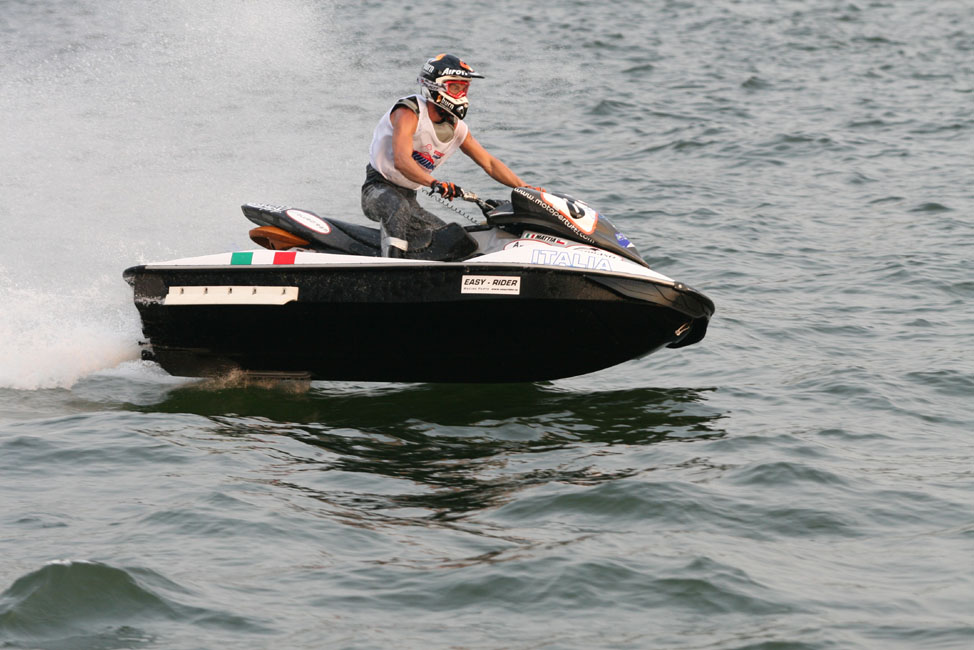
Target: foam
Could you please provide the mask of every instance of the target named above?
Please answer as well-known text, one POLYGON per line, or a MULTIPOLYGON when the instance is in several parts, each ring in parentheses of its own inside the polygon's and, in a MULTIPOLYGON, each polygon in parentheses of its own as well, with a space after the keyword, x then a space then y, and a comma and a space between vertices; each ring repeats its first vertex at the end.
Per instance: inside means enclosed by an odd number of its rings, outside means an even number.
POLYGON ((0 321, 0 388, 31 390, 50 388, 69 388, 81 378, 96 371, 115 367, 123 362, 138 358, 139 326, 135 310, 122 309, 114 294, 109 297, 98 287, 66 293, 44 288, 35 288, 25 283, 16 284, 9 281, 0 268, 0 302, 3 306, 3 317, 0 321))

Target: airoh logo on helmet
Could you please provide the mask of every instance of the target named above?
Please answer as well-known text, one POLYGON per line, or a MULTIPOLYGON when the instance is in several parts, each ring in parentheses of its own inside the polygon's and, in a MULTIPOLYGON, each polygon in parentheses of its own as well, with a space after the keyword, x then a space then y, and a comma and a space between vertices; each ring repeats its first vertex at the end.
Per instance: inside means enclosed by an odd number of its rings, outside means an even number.
POLYGON ((425 63, 422 70, 424 76, 431 79, 443 76, 455 76, 465 78, 483 78, 483 76, 477 73, 466 63, 456 56, 451 54, 440 54, 435 57, 428 59, 425 63))

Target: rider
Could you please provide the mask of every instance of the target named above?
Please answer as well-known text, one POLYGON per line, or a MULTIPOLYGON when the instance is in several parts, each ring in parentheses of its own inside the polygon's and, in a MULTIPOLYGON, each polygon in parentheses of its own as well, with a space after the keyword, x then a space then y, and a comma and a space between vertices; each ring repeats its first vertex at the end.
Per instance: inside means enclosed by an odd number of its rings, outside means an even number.
POLYGON ((524 186, 524 182, 498 159, 486 151, 472 135, 463 120, 469 105, 467 95, 471 78, 484 78, 453 54, 441 54, 426 61, 418 80, 422 93, 399 99, 380 120, 374 131, 365 183, 362 187, 362 210, 369 219, 381 222, 383 256, 425 259, 459 259, 474 252, 476 244, 458 224, 448 224, 421 207, 416 200, 416 190, 425 187, 449 200, 461 195, 461 188, 450 182, 436 180, 432 173, 458 148, 495 180, 511 187, 524 186))

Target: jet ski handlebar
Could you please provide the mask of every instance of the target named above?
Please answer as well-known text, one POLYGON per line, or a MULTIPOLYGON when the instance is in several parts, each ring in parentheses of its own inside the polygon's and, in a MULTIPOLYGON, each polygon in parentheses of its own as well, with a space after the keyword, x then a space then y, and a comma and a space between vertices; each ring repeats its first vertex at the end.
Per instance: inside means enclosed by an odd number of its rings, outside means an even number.
POLYGON ((466 201, 476 203, 480 208, 485 216, 499 205, 501 201, 493 200, 485 200, 480 198, 473 192, 466 190, 461 190, 459 197, 466 201))

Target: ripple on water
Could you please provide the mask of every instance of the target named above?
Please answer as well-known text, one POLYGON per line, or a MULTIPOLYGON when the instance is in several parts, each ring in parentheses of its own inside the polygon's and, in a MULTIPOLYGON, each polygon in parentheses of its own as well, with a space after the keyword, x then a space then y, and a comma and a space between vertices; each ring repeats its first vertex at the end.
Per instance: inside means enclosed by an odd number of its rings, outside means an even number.
POLYGON ((952 209, 938 202, 925 202, 909 210, 910 212, 919 213, 939 213, 952 211, 950 210, 952 209))
MULTIPOLYGON (((516 612, 530 616, 553 607, 566 611, 628 610, 635 613, 663 609, 716 615, 734 613, 753 615, 777 615, 797 611, 773 590, 754 581, 743 571, 707 557, 663 558, 648 556, 594 558, 592 553, 577 555, 556 550, 541 557, 503 557, 503 571, 497 571, 499 564, 484 562, 434 571, 397 570, 393 588, 361 595, 361 603, 379 611, 391 607, 406 607, 421 611, 460 611, 473 607, 481 611, 516 612)), ((363 569, 343 577, 349 591, 358 590, 363 580, 377 579, 390 568, 386 565, 381 572, 373 568, 363 569)), ((319 605, 334 603, 333 599, 319 598, 319 605)))
POLYGON ((974 373, 947 369, 942 370, 927 370, 910 372, 906 375, 907 379, 925 387, 929 387, 944 395, 951 396, 969 398, 974 395, 974 373))
POLYGON ((831 507, 818 493, 805 497, 796 496, 785 502, 777 498, 778 492, 757 492, 745 484, 746 498, 709 484, 674 481, 649 482, 638 478, 625 478, 589 488, 556 489, 549 487, 524 494, 516 501, 499 508, 495 516, 506 525, 547 522, 572 523, 582 527, 600 521, 616 530, 640 530, 653 521, 660 530, 679 530, 688 527, 724 534, 734 533, 746 538, 766 539, 770 536, 822 536, 849 537, 859 533, 859 524, 840 509, 831 507))

